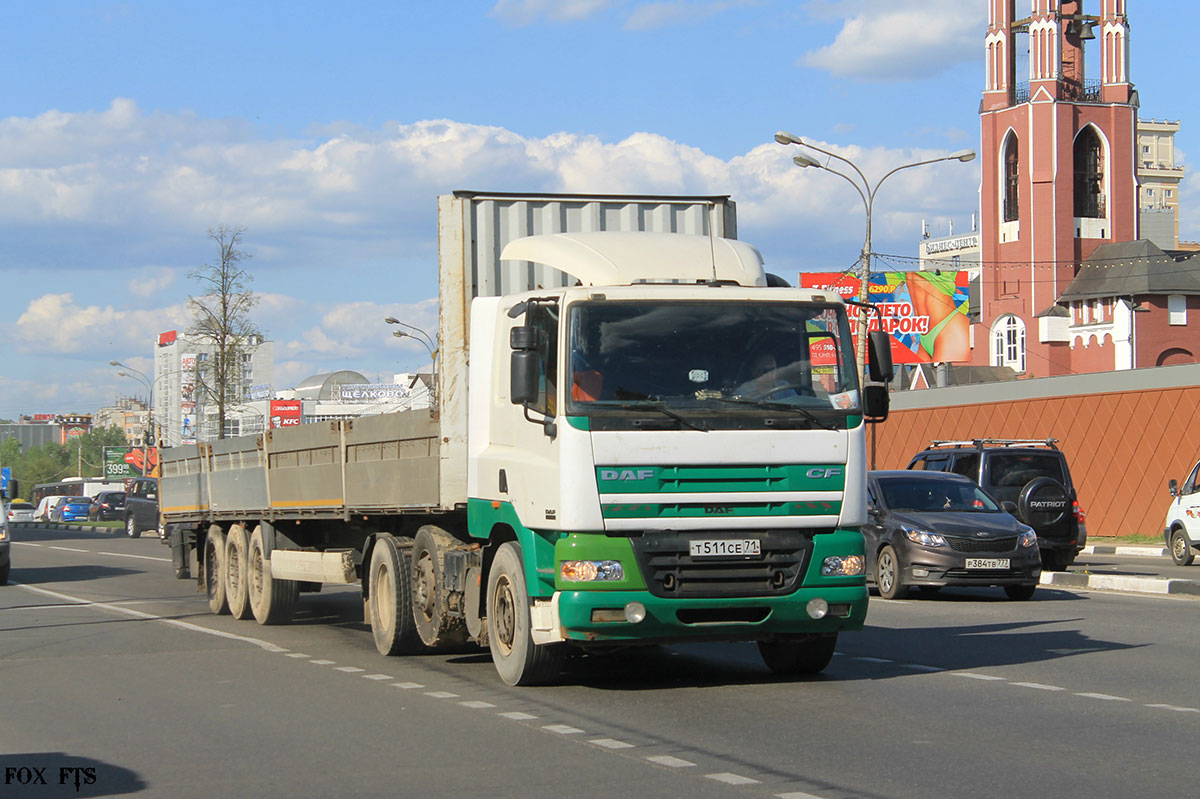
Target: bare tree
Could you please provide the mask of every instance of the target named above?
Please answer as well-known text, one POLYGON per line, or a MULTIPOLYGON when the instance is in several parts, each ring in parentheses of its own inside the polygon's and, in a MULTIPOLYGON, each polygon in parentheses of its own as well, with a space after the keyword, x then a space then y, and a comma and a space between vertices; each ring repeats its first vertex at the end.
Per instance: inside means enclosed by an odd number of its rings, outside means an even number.
POLYGON ((192 323, 187 332, 189 338, 207 343, 211 355, 204 364, 197 364, 205 389, 217 404, 219 438, 225 438, 227 408, 242 399, 243 356, 250 348, 253 338, 262 335, 248 316, 259 299, 248 287, 253 278, 240 264, 253 256, 240 249, 245 228, 221 225, 206 232, 219 247, 219 260, 214 264, 207 264, 188 273, 188 277, 198 282, 202 290, 200 296, 189 296, 187 305, 192 315, 192 323))

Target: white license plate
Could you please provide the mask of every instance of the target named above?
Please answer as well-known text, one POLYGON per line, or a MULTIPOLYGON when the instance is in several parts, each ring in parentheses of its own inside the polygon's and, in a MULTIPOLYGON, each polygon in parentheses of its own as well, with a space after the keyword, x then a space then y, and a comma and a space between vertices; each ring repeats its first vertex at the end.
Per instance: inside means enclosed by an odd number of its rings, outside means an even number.
POLYGON ((1010 568, 1010 559, 967 558, 965 565, 967 569, 980 569, 984 570, 1005 569, 1010 568))
POLYGON ((709 540, 690 540, 690 557, 739 557, 756 556, 761 554, 760 539, 713 539, 709 540))

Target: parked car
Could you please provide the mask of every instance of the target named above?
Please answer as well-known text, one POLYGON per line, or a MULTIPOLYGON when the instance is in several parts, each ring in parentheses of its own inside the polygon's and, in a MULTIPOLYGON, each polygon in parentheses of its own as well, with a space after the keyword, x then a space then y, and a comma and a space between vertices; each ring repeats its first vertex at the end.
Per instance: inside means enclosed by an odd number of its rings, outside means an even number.
POLYGON ((34 515, 34 521, 51 521, 51 512, 59 500, 63 499, 63 495, 52 495, 44 497, 40 500, 34 515))
POLYGON ((127 536, 138 538, 144 530, 159 530, 158 485, 158 480, 154 478, 136 478, 125 499, 125 519, 127 536))
POLYGON ((1033 596, 1042 571, 1037 535, 970 479, 952 473, 893 470, 868 473, 868 522, 863 528, 867 559, 867 570, 883 599, 903 597, 912 585, 932 589, 943 586, 1002 586, 1010 599, 1025 600, 1033 596))
POLYGON ((5 514, 0 514, 0 586, 7 585, 10 571, 11 563, 10 549, 11 545, 10 538, 10 526, 5 514))
POLYGON ((34 517, 35 508, 33 504, 21 501, 14 501, 8 504, 7 517, 9 522, 24 521, 32 521, 34 517))
POLYGON ((974 439, 967 441, 935 441, 911 460, 908 469, 957 473, 973 480, 997 501, 1014 503, 1016 517, 1036 531, 1044 569, 1052 571, 1066 570, 1086 544, 1085 514, 1079 504, 1065 455, 1056 446, 1056 439, 974 439))
POLYGON ((82 496, 67 496, 59 499, 51 513, 50 520, 59 522, 86 521, 91 505, 91 498, 82 496))
POLYGON ((1181 488, 1174 478, 1169 481, 1169 490, 1172 497, 1164 523, 1164 538, 1173 560, 1177 565, 1186 566, 1193 562, 1197 549, 1200 549, 1200 513, 1200 463, 1196 463, 1181 488))
POLYGON ((126 493, 122 491, 107 491, 99 493, 93 498, 88 517, 92 521, 123 520, 125 515, 125 503, 126 493))

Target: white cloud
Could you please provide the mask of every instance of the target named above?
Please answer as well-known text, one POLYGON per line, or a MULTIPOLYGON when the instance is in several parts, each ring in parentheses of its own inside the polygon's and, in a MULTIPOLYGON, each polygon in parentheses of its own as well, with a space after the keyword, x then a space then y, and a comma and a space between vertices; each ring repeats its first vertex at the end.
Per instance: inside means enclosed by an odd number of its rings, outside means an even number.
POLYGON ((606 8, 611 4, 611 0, 497 0, 489 15, 500 19, 506 24, 516 27, 531 25, 543 18, 551 22, 572 22, 586 18, 606 8))
POLYGON ((149 297, 162 291, 174 284, 177 276, 177 270, 167 267, 143 267, 137 276, 127 282, 126 288, 129 293, 138 297, 149 297))
POLYGON ((112 306, 78 305, 71 293, 49 293, 33 299, 16 321, 13 332, 24 350, 31 353, 60 354, 94 353, 106 362, 121 352, 132 350, 144 351, 150 338, 159 331, 179 326, 179 321, 185 318, 184 308, 180 306, 151 310, 118 310, 112 306))
POLYGON ((866 80, 895 81, 927 77, 954 65, 982 57, 982 44, 986 21, 984 3, 964 3, 959 0, 870 0, 862 2, 813 5, 809 9, 819 15, 844 18, 843 26, 833 42, 804 55, 801 64, 827 71, 837 77, 866 80))
POLYGON ((693 23, 735 8, 758 4, 759 0, 726 0, 702 2, 691 0, 665 0, 661 2, 652 2, 637 7, 629 16, 624 26, 626 30, 648 30, 676 25, 693 23))

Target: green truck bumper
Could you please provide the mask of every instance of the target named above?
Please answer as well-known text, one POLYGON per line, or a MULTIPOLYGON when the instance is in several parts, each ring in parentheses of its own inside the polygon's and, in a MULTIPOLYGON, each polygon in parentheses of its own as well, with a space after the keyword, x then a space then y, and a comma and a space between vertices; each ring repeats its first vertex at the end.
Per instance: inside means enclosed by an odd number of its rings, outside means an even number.
POLYGON ((566 639, 579 642, 645 643, 688 640, 734 640, 749 641, 812 634, 824 634, 862 629, 866 617, 868 597, 865 585, 801 588, 786 596, 700 599, 680 599, 655 597, 647 591, 561 591, 557 598, 559 623, 566 639), (645 618, 636 624, 624 619, 626 605, 637 602, 645 608, 645 618), (823 599, 830 611, 823 618, 813 619, 808 610, 809 601, 823 599))

